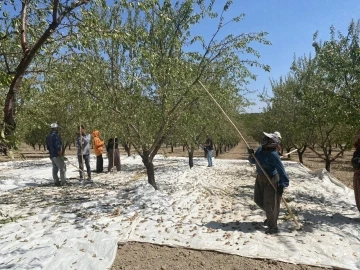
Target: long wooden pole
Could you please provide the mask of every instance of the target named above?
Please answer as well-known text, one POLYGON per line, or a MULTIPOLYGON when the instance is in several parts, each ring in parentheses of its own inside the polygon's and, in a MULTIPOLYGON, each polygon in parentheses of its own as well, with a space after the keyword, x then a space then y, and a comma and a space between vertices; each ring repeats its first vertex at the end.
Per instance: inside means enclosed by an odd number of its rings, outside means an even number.
MULTIPOLYGON (((199 80, 199 83, 202 87, 207 93, 219 108, 233 126, 236 130, 246 145, 249 150, 250 148, 248 144, 243 136, 236 126, 219 104, 216 100, 202 83, 199 80)), ((281 196, 281 199, 284 204, 293 220, 296 225, 297 229, 300 229, 300 226, 296 218, 292 212, 283 196, 281 196)), ((255 156, 255 154, 252 154, 252 156, 256 162, 259 167, 262 171, 268 180, 275 190, 276 191, 277 191, 277 187, 273 184, 270 178, 258 160, 255 156)))
POLYGON ((115 142, 116 136, 114 136, 113 143, 113 161, 112 168, 112 172, 115 172, 114 168, 115 164, 115 142))
POLYGON ((82 169, 83 167, 82 171, 83 179, 85 179, 84 168, 84 162, 83 153, 82 138, 82 132, 81 121, 79 118, 79 127, 80 145, 81 159, 82 169))

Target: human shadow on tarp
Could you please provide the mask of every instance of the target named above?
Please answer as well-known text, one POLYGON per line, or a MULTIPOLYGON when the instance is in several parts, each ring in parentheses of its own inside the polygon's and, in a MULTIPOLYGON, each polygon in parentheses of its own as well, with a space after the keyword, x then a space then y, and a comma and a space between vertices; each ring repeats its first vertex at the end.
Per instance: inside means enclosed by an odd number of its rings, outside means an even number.
POLYGON ((251 233, 255 231, 265 231, 265 227, 263 226, 263 222, 258 222, 242 221, 230 222, 224 223, 215 221, 211 221, 203 226, 211 229, 227 231, 237 231, 245 233, 251 233))
POLYGON ((344 214, 338 213, 333 213, 326 211, 320 211, 322 210, 317 211, 311 210, 313 211, 307 211, 303 212, 303 216, 305 223, 306 221, 309 225, 311 221, 312 228, 317 228, 322 225, 334 226, 340 226, 348 224, 348 225, 359 226, 360 224, 356 217, 353 218, 342 215, 344 214))
POLYGON ((304 219, 302 223, 302 233, 311 233, 315 231, 321 231, 325 233, 325 234, 330 231, 333 233, 337 234, 341 237, 345 236, 351 238, 356 238, 360 243, 360 237, 358 237, 354 234, 349 233, 343 229, 345 225, 352 227, 355 231, 359 229, 360 223, 356 218, 347 217, 340 213, 332 213, 327 211, 315 210, 307 211, 303 212, 303 217, 304 219), (333 232, 331 228, 336 229, 333 232))
POLYGON ((312 193, 312 194, 304 192, 296 192, 295 195, 295 201, 305 203, 310 206, 313 207, 319 208, 321 205, 323 208, 322 212, 325 212, 325 209, 330 207, 334 207, 344 209, 350 209, 354 208, 354 205, 344 200, 333 200, 333 198, 320 193, 312 193))

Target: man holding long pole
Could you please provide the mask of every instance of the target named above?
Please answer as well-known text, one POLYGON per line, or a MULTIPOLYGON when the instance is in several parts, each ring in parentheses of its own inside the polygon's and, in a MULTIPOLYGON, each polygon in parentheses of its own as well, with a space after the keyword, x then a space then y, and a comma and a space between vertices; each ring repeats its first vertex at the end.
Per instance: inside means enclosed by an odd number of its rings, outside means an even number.
POLYGON ((266 219, 264 223, 268 228, 265 233, 270 234, 274 234, 278 232, 277 222, 280 208, 280 203, 284 188, 289 186, 289 179, 286 173, 277 151, 278 146, 280 142, 278 138, 275 134, 264 133, 264 136, 261 141, 261 145, 254 154, 253 148, 248 150, 250 155, 249 158, 250 163, 256 164, 257 177, 256 178, 254 193, 254 201, 259 207, 265 211, 266 215, 266 219), (265 171, 270 178, 270 182, 260 167, 255 160, 254 155, 265 171))
POLYGON ((84 178, 83 173, 84 167, 84 163, 85 163, 88 175, 87 182, 92 182, 91 178, 90 159, 90 144, 91 136, 90 134, 86 134, 85 127, 82 125, 78 127, 79 132, 76 141, 78 160, 80 171, 79 169, 80 176, 80 180, 81 182, 84 178))
MULTIPOLYGON (((225 112, 220 105, 211 94, 203 84, 202 84, 200 80, 199 83, 206 92, 211 98, 214 102, 216 104, 227 119, 230 122, 246 145, 248 149, 249 153, 255 161, 256 162, 256 166, 260 168, 261 172, 262 171, 266 178, 272 186, 275 191, 279 190, 276 188, 275 184, 274 186, 270 178, 255 155, 254 151, 250 148, 244 137, 243 137, 241 133, 233 122, 225 112)), ((296 228, 299 229, 301 228, 296 218, 292 212, 285 199, 281 196, 280 195, 282 201, 286 207, 295 224, 296 224, 296 228)), ((282 193, 283 189, 281 192, 282 193)))

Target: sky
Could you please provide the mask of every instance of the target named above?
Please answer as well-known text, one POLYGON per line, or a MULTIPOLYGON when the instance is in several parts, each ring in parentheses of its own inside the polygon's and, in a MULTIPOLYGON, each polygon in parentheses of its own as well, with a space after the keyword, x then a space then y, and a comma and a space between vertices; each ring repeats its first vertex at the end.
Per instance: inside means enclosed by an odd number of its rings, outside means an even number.
MULTIPOLYGON (((271 66, 271 73, 256 69, 252 69, 252 72, 257 75, 257 80, 252 82, 247 87, 256 93, 246 96, 257 105, 252 106, 245 111, 250 112, 261 112, 265 104, 260 102, 257 96, 265 87, 271 95, 271 90, 269 78, 279 79, 281 75, 286 75, 294 58, 294 54, 298 57, 315 53, 312 46, 314 32, 319 31, 319 39, 324 40, 330 40, 330 26, 334 25, 336 29, 345 34, 352 19, 356 21, 360 18, 360 0, 234 0, 226 16, 229 19, 242 13, 245 13, 245 18, 239 23, 228 26, 223 33, 224 36, 231 33, 236 34, 247 32, 256 32, 263 31, 268 32, 267 39, 273 44, 270 46, 254 44, 253 48, 257 49, 261 54, 260 62, 271 66)), ((208 21, 197 26, 201 32, 205 37, 210 38, 217 26, 217 22, 215 21, 208 21)), ((224 0, 217 0, 217 11, 227 2, 224 0)))
MULTIPOLYGON (((319 39, 326 40, 330 39, 330 28, 332 24, 338 30, 345 34, 352 19, 356 20, 360 19, 360 0, 233 0, 233 3, 226 13, 226 21, 243 13, 245 14, 245 18, 239 23, 227 25, 225 29, 221 31, 218 37, 222 38, 229 34, 237 34, 263 31, 268 32, 267 39, 273 44, 269 46, 256 43, 250 44, 253 48, 259 51, 261 55, 260 62, 271 67, 271 72, 266 72, 258 68, 252 68, 251 70, 257 77, 256 81, 253 81, 246 87, 254 93, 246 95, 255 105, 246 109, 247 112, 261 112, 266 104, 259 101, 258 94, 262 93, 264 87, 271 96, 270 78, 277 80, 283 75, 287 74, 295 55, 299 57, 304 55, 315 54, 312 45, 314 32, 319 31, 319 39)), ((195 34, 199 34, 207 40, 209 40, 217 29, 218 19, 216 20, 206 20, 195 26, 191 31, 195 34)), ((216 0, 214 10, 221 11, 227 0, 216 0)), ((111 4, 115 0, 106 0, 111 4)))

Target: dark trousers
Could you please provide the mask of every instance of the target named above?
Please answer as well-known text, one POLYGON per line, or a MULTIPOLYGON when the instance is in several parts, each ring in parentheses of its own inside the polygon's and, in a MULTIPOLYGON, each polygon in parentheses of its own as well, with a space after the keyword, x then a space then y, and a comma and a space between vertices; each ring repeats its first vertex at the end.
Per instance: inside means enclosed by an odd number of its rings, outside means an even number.
MULTIPOLYGON (((90 156, 88 155, 83 155, 83 159, 87 170, 88 178, 91 179, 91 175, 90 162, 90 156)), ((83 171, 84 171, 82 159, 81 155, 78 155, 78 160, 80 171, 79 169, 80 179, 84 178, 83 177, 83 171)))
POLYGON ((96 172, 98 173, 102 173, 103 171, 103 159, 102 155, 98 155, 100 156, 96 156, 96 172))
MULTIPOLYGON (((255 203, 262 209, 265 211, 267 220, 267 226, 272 229, 277 228, 277 222, 279 214, 281 196, 278 195, 274 188, 267 179, 265 175, 258 174, 255 182, 254 199, 255 203)), ((275 176, 271 178, 271 182, 277 187, 279 179, 279 175, 275 175, 275 176)))
POLYGON ((108 153, 108 171, 110 172, 113 167, 116 167, 117 171, 120 171, 121 169, 121 167, 120 154, 118 149, 115 149, 114 152, 112 148, 108 153))

